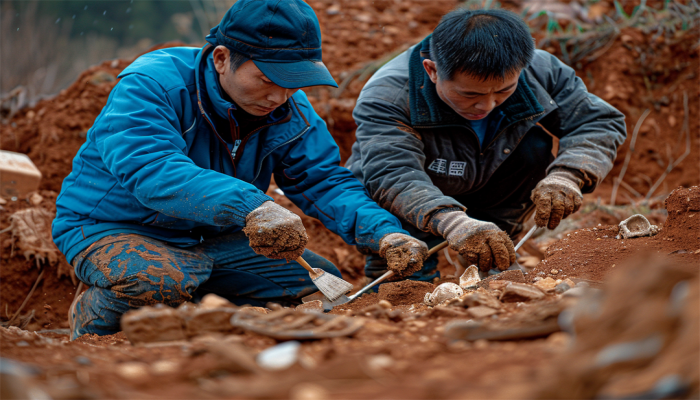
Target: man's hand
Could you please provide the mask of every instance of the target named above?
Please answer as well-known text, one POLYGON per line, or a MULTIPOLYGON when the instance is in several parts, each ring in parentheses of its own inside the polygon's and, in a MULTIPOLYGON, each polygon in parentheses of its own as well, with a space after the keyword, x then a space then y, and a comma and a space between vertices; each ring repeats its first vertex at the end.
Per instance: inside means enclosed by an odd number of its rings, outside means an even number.
POLYGON ((468 265, 476 265, 485 272, 491 269, 507 270, 515 261, 514 245, 508 235, 494 224, 470 218, 463 211, 451 211, 437 214, 431 218, 439 218, 437 225, 437 230, 448 242, 450 247, 466 259, 468 265))
POLYGON ((257 253, 273 259, 295 260, 302 255, 308 242, 308 237, 300 217, 269 200, 251 212, 246 218, 246 225, 243 230, 249 239, 251 248, 257 253))
POLYGON ((550 229, 555 229, 564 218, 579 210, 583 199, 581 189, 583 181, 571 172, 562 168, 551 170, 546 178, 539 182, 535 189, 532 192, 531 197, 536 207, 535 221, 538 227, 546 227, 550 229))
POLYGON ((423 242, 410 236, 399 233, 392 233, 384 236, 380 241, 379 255, 387 260, 388 269, 394 271, 397 277, 404 277, 409 276, 418 271, 423 267, 423 263, 427 257, 428 249, 427 245, 423 242))

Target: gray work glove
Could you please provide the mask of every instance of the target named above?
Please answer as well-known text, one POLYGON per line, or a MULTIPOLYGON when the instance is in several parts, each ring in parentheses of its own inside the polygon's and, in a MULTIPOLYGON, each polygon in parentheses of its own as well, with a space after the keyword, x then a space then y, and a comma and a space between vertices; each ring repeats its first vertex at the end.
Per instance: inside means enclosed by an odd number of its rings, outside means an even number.
POLYGON ((308 242, 308 237, 300 217, 281 206, 271 201, 267 201, 246 216, 246 224, 243 230, 249 240, 251 248, 258 254, 274 259, 295 260, 302 255, 308 242))
POLYGON ((535 221, 538 227, 546 227, 550 229, 555 229, 563 219, 579 210, 583 199, 581 189, 584 181, 568 170, 563 168, 558 168, 552 170, 544 179, 540 181, 536 187, 532 192, 531 197, 536 207, 535 221))
POLYGON ((450 211, 432 215, 439 221, 431 221, 436 228, 438 233, 448 241, 450 248, 458 252, 466 261, 468 265, 476 265, 485 272, 491 269, 506 270, 515 262, 515 255, 514 246, 509 236, 494 224, 470 218, 462 211, 450 211))
POLYGON ((394 271, 398 278, 409 276, 418 271, 423 267, 423 263, 427 257, 428 247, 424 242, 402 233, 392 233, 384 236, 379 243, 379 255, 387 260, 388 269, 394 271))

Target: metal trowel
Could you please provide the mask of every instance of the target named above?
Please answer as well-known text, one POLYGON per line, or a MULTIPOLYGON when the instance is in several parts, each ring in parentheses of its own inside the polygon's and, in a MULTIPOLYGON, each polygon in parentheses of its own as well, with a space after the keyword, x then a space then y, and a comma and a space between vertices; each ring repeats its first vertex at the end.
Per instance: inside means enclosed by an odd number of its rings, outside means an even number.
MULTIPOLYGON (((525 235, 518 243, 514 248, 514 252, 517 252, 520 247, 529 239, 531 238, 533 234, 537 231, 538 227, 537 225, 534 225, 525 235)), ((506 270, 520 270, 524 271, 524 268, 516 261, 506 270)), ((496 269, 492 269, 487 272, 489 276, 495 275, 504 271, 496 269)))

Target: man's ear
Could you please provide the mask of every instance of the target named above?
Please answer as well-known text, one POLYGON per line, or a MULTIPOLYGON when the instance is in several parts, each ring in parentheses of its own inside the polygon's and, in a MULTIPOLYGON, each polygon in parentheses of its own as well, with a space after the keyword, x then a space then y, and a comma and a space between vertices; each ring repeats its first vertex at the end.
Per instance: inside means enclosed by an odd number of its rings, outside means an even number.
POLYGON ((213 59, 216 71, 220 74, 224 74, 229 67, 230 57, 230 53, 229 49, 224 46, 218 45, 213 51, 213 59))
POLYGON ((435 62, 429 59, 424 59, 422 63, 423 65, 425 70, 429 76, 431 81, 435 84, 437 84, 438 77, 437 70, 435 62))

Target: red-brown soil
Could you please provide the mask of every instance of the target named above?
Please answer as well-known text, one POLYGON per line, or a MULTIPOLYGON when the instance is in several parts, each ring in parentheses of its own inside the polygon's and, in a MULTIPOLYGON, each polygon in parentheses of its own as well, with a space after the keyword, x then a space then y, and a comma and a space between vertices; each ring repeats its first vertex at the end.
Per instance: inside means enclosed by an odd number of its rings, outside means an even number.
MULTIPOLYGON (((105 337, 87 336, 70 343, 62 332, 36 333, 0 328, 1 357, 29 364, 37 373, 26 378, 27 385, 46 391, 55 398, 112 397, 366 398, 526 398, 561 395, 561 387, 545 386, 569 381, 586 382, 576 369, 566 370, 578 353, 567 352, 568 334, 556 333, 543 340, 497 342, 451 342, 442 335, 446 325, 455 319, 470 319, 462 310, 438 311, 419 304, 433 285, 398 282, 384 285, 384 292, 368 294, 332 313, 356 314, 385 298, 402 317, 390 321, 370 318, 363 329, 353 337, 304 342, 300 364, 287 371, 249 375, 239 373, 205 340, 159 346, 134 347, 120 334, 105 337)), ((666 167, 668 150, 677 157, 684 149, 675 145, 687 116, 692 140, 691 154, 667 176, 654 195, 663 198, 675 187, 682 186, 666 202, 668 220, 657 216, 652 221, 663 228, 656 237, 616 240, 618 217, 599 210, 585 215, 585 229, 574 231, 547 248, 544 261, 525 277, 531 281, 538 277, 569 278, 606 282, 637 254, 657 254, 680 266, 681 271, 696 271, 700 261, 700 199, 697 186, 700 181, 700 95, 698 27, 680 36, 654 41, 640 29, 624 28, 610 49, 576 71, 590 89, 627 115, 628 140, 619 153, 613 170, 593 196, 608 202, 613 177, 619 174, 633 128, 645 109, 652 110, 641 129, 624 181, 644 196, 666 167), (688 98, 690 112, 686 116, 683 106, 684 92, 688 98)), ((0 125, 0 149, 27 153, 43 173, 41 207, 52 212, 63 178, 70 172, 72 159, 115 84, 114 79, 131 61, 115 59, 89 69, 55 98, 39 102, 34 108, 21 110, 8 125, 0 125)), ((414 44, 433 29, 442 14, 456 6, 457 1, 360 1, 341 2, 310 1, 322 24, 325 61, 339 83, 370 62, 414 44)), ((45 266, 43 278, 21 313, 36 312, 27 330, 67 328, 67 309, 77 289, 68 275, 59 275, 57 266, 45 266)), ((341 93, 315 87, 307 91, 317 112, 325 119, 346 161, 356 130, 351 113, 365 78, 352 80, 341 93)), ((4 322, 18 309, 40 273, 33 260, 10 254, 13 240, 9 232, 0 234, 0 317, 4 322)), ((303 216, 303 221, 309 235, 309 249, 337 264, 345 278, 359 286, 364 284, 364 257, 314 219, 303 216)), ((253 354, 277 343, 274 339, 250 333, 214 340, 242 344, 253 354)), ((622 292, 615 300, 629 308, 646 308, 643 298, 633 297, 622 279, 609 289, 622 292)), ((30 206, 23 198, 15 202, 0 205, 0 231, 8 226, 10 213, 30 206)), ((533 311, 513 302, 497 318, 506 319, 533 311)), ((645 273, 649 258, 627 267, 626 280, 645 273)), ((287 198, 270 192, 276 202, 300 214, 287 198)), ((698 348, 670 346, 678 354, 695 356, 698 348)), ((454 272, 441 253, 439 267, 444 275, 454 272)), ((636 195, 621 187, 618 204, 636 195)), ((695 321, 689 332, 697 331, 697 309, 684 317, 695 321)), ((674 371, 672 363, 665 362, 666 371, 674 371)), ((598 393, 575 392, 589 398, 598 393)), ((621 314, 606 313, 611 320, 621 314)))
POLYGON ((644 237, 628 239, 616 239, 619 227, 609 225, 578 230, 568 233, 565 238, 553 244, 547 249, 544 260, 529 273, 530 279, 550 277, 554 279, 563 279, 570 277, 602 282, 607 274, 631 257, 643 257, 662 256, 683 265, 700 265, 700 187, 694 186, 690 188, 677 188, 666 200, 669 217, 658 235, 651 237, 644 237))

